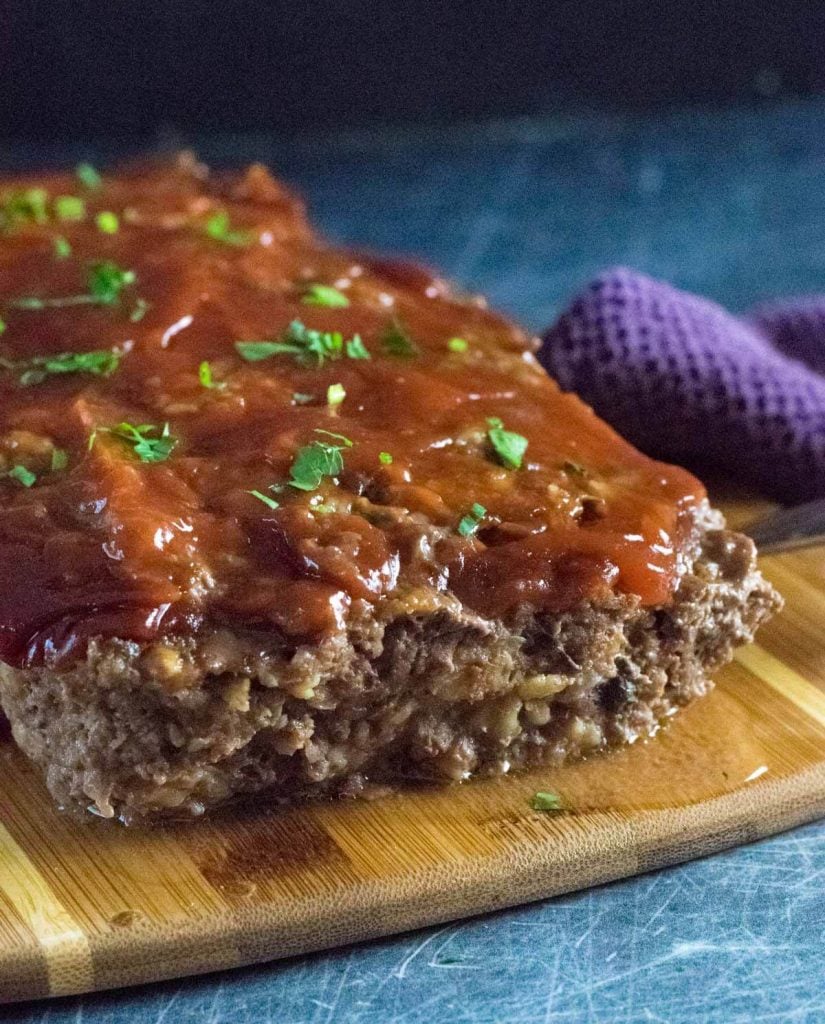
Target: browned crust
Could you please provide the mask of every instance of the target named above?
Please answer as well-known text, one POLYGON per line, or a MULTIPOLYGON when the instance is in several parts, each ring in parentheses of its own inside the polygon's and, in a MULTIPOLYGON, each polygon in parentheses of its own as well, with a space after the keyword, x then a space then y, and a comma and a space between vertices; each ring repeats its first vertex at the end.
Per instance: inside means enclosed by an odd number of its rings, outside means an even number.
POLYGON ((410 777, 452 780, 506 771, 530 764, 554 764, 651 733, 665 717, 709 688, 708 674, 729 659, 735 646, 750 641, 757 626, 779 608, 781 599, 756 569, 754 547, 747 538, 724 529, 720 514, 702 509, 674 602, 666 608, 642 609, 634 598, 616 597, 606 606, 585 605, 565 614, 548 614, 525 608, 509 623, 481 619, 447 594, 413 592, 361 613, 346 636, 294 649, 273 638, 224 630, 143 646, 121 640, 92 642, 85 661, 71 668, 0 669, 0 699, 19 745, 42 769, 56 801, 128 820, 167 814, 197 814, 236 795, 266 790, 275 801, 323 793, 358 794, 370 783, 393 783, 410 777))

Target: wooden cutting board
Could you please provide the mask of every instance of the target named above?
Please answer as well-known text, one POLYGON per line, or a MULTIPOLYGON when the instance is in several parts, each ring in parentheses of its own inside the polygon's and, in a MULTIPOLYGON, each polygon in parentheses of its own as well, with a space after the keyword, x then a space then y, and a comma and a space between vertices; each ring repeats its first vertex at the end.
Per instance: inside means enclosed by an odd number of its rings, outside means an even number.
MULTIPOLYGON (((0 1001, 82 992, 214 970, 352 942, 546 897, 712 853, 825 815, 825 548, 763 560, 765 570, 787 599, 787 608, 720 677, 715 692, 679 715, 652 740, 563 770, 546 770, 441 790, 418 789, 377 802, 321 805, 285 814, 234 815, 161 830, 135 831, 95 819, 79 823, 55 811, 39 778, 8 740, 0 741, 0 1001), (532 811, 528 800, 538 788, 558 791, 569 811, 555 816, 532 811)), ((747 519, 754 507, 733 507, 733 521, 747 519)))

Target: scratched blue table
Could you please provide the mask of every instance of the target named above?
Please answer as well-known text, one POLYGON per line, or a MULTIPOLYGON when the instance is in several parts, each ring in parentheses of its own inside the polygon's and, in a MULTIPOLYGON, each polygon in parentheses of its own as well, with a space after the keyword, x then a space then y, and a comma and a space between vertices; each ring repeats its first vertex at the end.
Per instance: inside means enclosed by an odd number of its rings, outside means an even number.
MULTIPOLYGON (((223 163, 259 158, 274 164, 306 193, 316 219, 334 238, 408 252, 438 267, 538 330, 551 321, 573 289, 603 266, 622 261, 741 309, 757 299, 792 291, 825 290, 825 103, 811 101, 760 112, 746 109, 624 118, 574 117, 422 132, 400 131, 275 142, 267 137, 193 139, 204 158, 223 163)), ((543 903, 364 945, 212 976, 118 992, 0 1010, 3 1020, 49 1024, 220 1024, 488 1024, 516 1022, 551 1024, 727 1024, 788 1021, 819 1024, 825 1019, 825 885, 825 823, 712 858, 543 903)), ((73 150, 36 147, 0 153, 4 166, 108 156, 110 145, 73 150)))

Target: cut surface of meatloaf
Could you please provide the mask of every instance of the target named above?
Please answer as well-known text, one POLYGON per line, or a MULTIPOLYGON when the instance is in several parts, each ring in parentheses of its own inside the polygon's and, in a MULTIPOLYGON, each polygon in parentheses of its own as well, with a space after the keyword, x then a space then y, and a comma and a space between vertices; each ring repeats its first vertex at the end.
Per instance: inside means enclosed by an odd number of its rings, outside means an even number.
POLYGON ((312 235, 296 200, 257 165, 240 174, 213 175, 186 156, 174 164, 135 166, 97 180, 65 174, 9 180, 0 189, 0 699, 18 745, 39 765, 57 802, 128 821, 200 813, 237 795, 266 791, 268 802, 347 794, 413 779, 454 781, 536 764, 551 765, 651 734, 673 711, 709 689, 709 677, 781 602, 756 568, 753 543, 726 527, 691 474, 642 456, 537 367, 530 336, 419 268, 329 247, 312 235))

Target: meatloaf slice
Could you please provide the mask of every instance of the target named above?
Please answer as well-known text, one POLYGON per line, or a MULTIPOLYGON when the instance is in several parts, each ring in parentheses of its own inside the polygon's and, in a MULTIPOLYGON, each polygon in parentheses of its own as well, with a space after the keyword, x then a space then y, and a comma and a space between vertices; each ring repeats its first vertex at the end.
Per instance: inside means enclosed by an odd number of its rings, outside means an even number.
POLYGON ((291 800, 410 778, 457 780, 532 764, 553 764, 648 734, 674 709, 706 691, 709 677, 780 603, 755 567, 753 546, 709 509, 701 483, 684 470, 648 459, 546 376, 533 356, 536 339, 420 268, 331 247, 313 234, 297 201, 260 166, 241 174, 211 175, 189 157, 171 165, 142 165, 79 183, 68 173, 0 182, 0 699, 18 744, 42 769, 57 801, 128 820, 167 814, 197 814, 236 795, 268 791, 267 799, 291 800))
POLYGON ((357 795, 370 783, 396 783, 413 778, 454 782, 479 774, 498 774, 529 765, 553 765, 652 734, 666 717, 712 687, 709 674, 729 660, 735 647, 751 640, 756 627, 778 609, 781 599, 756 569, 753 543, 725 528, 721 515, 704 507, 698 512, 694 534, 674 602, 660 608, 644 608, 634 596, 617 596, 601 604, 585 602, 561 614, 521 607, 506 621, 481 617, 452 596, 414 589, 353 623, 347 634, 298 647, 252 631, 223 629, 147 643, 115 639, 93 639, 83 660, 66 669, 0 667, 0 696, 18 744, 42 769, 55 800, 128 821, 161 814, 198 814, 237 795, 267 790, 269 800, 288 800, 321 794, 357 795))

